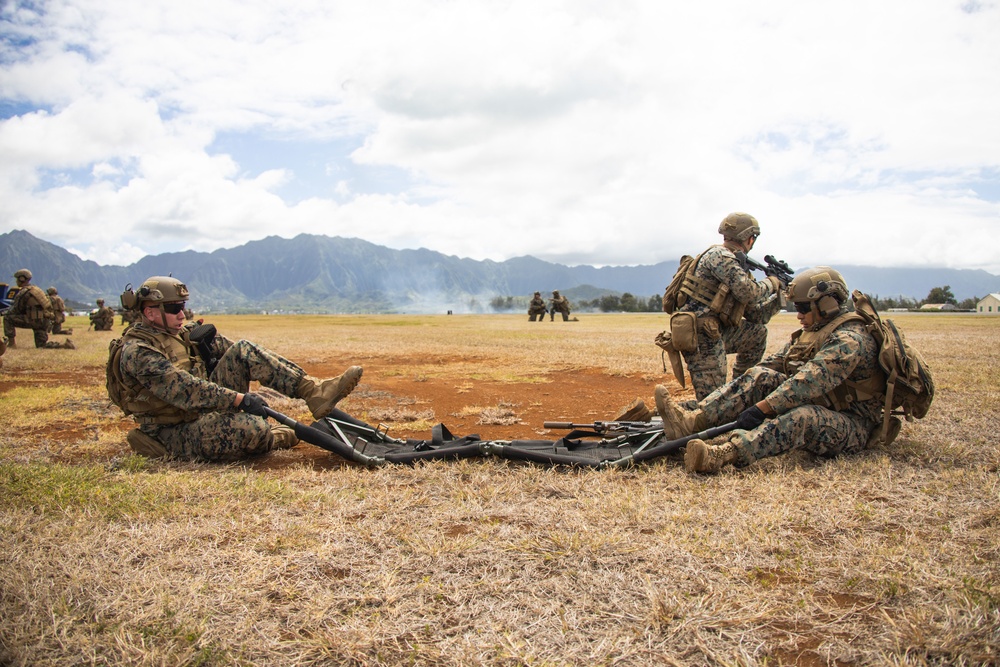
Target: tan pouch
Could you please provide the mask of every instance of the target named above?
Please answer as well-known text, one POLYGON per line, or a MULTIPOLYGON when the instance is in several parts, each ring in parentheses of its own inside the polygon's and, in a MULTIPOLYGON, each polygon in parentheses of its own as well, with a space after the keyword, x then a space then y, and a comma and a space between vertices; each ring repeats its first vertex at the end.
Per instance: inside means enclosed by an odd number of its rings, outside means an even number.
POLYGON ((697 350, 698 346, 697 331, 698 321, 695 313, 691 312, 675 312, 670 317, 670 328, 672 345, 678 352, 693 352, 697 350))
POLYGON ((126 439, 130 447, 135 453, 151 458, 167 458, 168 452, 160 442, 138 429, 132 429, 126 434, 126 439))
POLYGON ((721 329, 719 321, 715 316, 706 316, 698 319, 698 330, 702 333, 710 340, 718 340, 721 336, 721 329))

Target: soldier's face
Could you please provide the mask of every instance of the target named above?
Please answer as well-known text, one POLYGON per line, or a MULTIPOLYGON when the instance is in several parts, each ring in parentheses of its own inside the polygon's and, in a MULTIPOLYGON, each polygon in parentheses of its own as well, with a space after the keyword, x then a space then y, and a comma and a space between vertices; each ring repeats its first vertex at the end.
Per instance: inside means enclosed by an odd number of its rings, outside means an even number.
POLYGON ((164 304, 163 310, 156 306, 145 306, 143 309, 143 317, 152 325, 158 328, 165 329, 170 332, 176 332, 180 330, 185 320, 185 316, 183 310, 184 303, 177 304, 164 304))
POLYGON ((816 322, 816 316, 811 310, 806 313, 797 312, 797 318, 802 328, 807 329, 813 326, 816 322))

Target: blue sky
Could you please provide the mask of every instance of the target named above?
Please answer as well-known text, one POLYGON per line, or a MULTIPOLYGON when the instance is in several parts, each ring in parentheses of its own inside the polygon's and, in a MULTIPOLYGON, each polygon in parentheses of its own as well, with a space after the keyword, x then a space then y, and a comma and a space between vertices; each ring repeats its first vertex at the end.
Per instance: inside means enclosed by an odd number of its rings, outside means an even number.
POLYGON ((812 4, 789 0, 702 3, 644 0, 610 3, 585 0, 375 0, 371 2, 182 0, 123 3, 107 0, 6 1, 0 10, 0 232, 23 229, 102 264, 128 264, 149 253, 234 246, 267 236, 306 233, 353 236, 394 248, 427 248, 462 257, 501 260, 525 254, 568 264, 650 264, 700 250, 718 240, 717 223, 730 211, 750 211, 763 225, 757 252, 785 257, 795 268, 825 263, 976 268, 1000 273, 996 242, 1000 219, 1000 3, 890 0, 812 4))

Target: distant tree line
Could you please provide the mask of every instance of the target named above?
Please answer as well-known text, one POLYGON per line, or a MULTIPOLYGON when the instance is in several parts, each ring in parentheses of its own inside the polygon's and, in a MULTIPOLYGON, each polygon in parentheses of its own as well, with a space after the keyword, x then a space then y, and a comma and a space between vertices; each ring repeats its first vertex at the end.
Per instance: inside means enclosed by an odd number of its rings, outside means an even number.
MULTIPOLYGON (((662 312, 662 296, 658 294, 645 298, 626 292, 620 295, 611 294, 588 300, 571 301, 572 310, 591 312, 662 312)), ((975 310, 980 298, 975 296, 958 302, 949 285, 932 288, 925 299, 920 300, 902 296, 888 297, 872 296, 873 303, 877 310, 902 309, 915 310, 926 304, 950 304, 961 310, 975 310)), ((495 312, 526 311, 530 300, 528 296, 496 296, 490 300, 490 308, 495 312)), ((787 310, 794 311, 794 307, 789 303, 787 310)))
POLYGON ((955 306, 959 310, 975 310, 980 298, 976 296, 958 301, 949 285, 941 287, 935 287, 930 290, 926 298, 922 300, 911 299, 903 296, 882 298, 878 296, 872 296, 873 303, 878 310, 886 310, 895 308, 912 309, 917 309, 926 304, 949 304, 955 306))
MULTIPOLYGON (((654 295, 647 298, 636 296, 628 292, 618 295, 606 295, 589 300, 571 300, 571 309, 575 311, 598 312, 662 312, 662 295, 654 295)), ((503 312, 527 310, 531 297, 513 296, 496 296, 490 300, 490 308, 496 312, 503 312)))

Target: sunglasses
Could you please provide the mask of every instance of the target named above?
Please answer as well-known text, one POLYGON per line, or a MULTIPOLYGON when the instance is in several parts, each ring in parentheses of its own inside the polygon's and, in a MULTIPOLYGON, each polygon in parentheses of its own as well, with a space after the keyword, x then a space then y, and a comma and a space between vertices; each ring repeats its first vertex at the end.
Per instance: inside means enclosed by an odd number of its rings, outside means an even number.
POLYGON ((808 314, 811 310, 811 302, 795 302, 794 304, 796 312, 802 314, 808 314))
POLYGON ((164 312, 172 315, 176 315, 182 312, 186 306, 186 302, 177 302, 175 303, 167 303, 162 305, 164 312))

